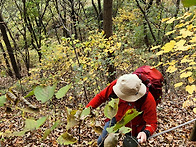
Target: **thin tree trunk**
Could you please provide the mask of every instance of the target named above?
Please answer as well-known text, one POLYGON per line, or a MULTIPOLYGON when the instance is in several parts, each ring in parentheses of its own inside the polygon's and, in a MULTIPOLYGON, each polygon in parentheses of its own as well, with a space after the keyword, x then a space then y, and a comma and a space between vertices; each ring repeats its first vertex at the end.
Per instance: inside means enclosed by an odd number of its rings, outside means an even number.
POLYGON ((0 48, 2 49, 3 55, 7 68, 7 72, 10 77, 13 77, 13 73, 12 72, 11 67, 7 58, 5 51, 1 42, 0 43, 0 48))
POLYGON ((190 141, 196 141, 196 120, 192 130, 190 137, 190 141))
POLYGON ((109 38, 112 34, 112 6, 113 0, 104 0, 104 20, 103 24, 106 37, 107 38, 109 38))
MULTIPOLYGON (((108 38, 111 36, 112 36, 112 6, 113 0, 104 0, 104 22, 103 20, 104 31, 107 39, 108 38)), ((115 57, 113 51, 112 53, 108 52, 108 61, 106 61, 106 62, 108 69, 107 68, 108 72, 108 79, 107 77, 108 82, 112 82, 116 77, 115 70, 117 69, 114 67, 113 60, 115 57)))
POLYGON ((4 24, 4 23, 1 13, 0 14, 0 28, 2 33, 3 39, 7 48, 8 54, 10 58, 11 62, 16 78, 20 79, 21 77, 16 61, 13 51, 13 48, 12 48, 9 40, 7 35, 6 28, 4 24))

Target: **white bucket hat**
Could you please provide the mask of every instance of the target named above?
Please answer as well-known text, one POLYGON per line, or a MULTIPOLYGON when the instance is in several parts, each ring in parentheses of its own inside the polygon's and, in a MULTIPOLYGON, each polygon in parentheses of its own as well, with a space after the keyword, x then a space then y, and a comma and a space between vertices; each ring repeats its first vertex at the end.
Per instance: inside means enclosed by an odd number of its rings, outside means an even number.
POLYGON ((139 78, 136 74, 124 74, 126 75, 122 75, 119 79, 118 78, 116 83, 113 87, 113 90, 116 95, 121 99, 129 102, 134 102, 138 100, 140 98, 145 95, 146 91, 146 87, 139 78))

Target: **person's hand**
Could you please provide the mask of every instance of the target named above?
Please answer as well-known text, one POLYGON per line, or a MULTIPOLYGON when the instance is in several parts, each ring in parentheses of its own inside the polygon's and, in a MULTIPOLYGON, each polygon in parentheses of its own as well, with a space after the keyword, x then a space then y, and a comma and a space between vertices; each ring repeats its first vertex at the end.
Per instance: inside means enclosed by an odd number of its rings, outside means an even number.
POLYGON ((139 132, 138 137, 137 135, 137 139, 140 139, 140 142, 138 143, 145 143, 147 139, 146 133, 144 132, 139 132))

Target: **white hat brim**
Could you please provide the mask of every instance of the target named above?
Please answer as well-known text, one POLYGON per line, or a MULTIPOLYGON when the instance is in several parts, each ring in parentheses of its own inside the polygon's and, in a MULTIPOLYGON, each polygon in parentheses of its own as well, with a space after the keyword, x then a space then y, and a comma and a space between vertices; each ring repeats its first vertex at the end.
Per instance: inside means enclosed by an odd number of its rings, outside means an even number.
POLYGON ((121 99, 128 102, 135 102, 136 101, 145 95, 146 91, 146 87, 142 82, 141 85, 140 89, 138 93, 134 95, 126 95, 120 91, 120 87, 118 86, 120 86, 117 82, 116 85, 113 86, 113 90, 116 95, 121 99))

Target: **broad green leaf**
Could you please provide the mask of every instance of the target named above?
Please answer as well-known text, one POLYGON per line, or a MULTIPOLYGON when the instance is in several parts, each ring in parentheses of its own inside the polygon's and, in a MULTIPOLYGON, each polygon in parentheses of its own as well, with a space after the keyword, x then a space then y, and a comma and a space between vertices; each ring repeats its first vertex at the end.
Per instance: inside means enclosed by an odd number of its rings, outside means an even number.
POLYGON ((65 96, 66 94, 70 88, 72 84, 68 84, 70 85, 67 85, 58 90, 59 91, 55 94, 57 99, 59 99, 65 96))
POLYGON ((5 95, 4 95, 0 97, 0 108, 2 105, 3 107, 6 102, 6 98, 5 95))
POLYGON ((118 129, 124 126, 133 119, 137 116, 143 112, 139 112, 135 109, 129 109, 125 114, 120 121, 119 121, 112 127, 105 129, 110 133, 118 131, 118 129))
POLYGON ((87 115, 88 116, 90 114, 91 108, 89 107, 87 108, 86 108, 81 112, 80 119, 85 119, 87 115))
POLYGON ((45 116, 41 118, 36 121, 36 129, 37 129, 44 124, 47 118, 46 116, 45 116))
POLYGON ((186 7, 196 6, 196 1, 194 0, 182 0, 182 2, 185 8, 186 7))
POLYGON ((186 92, 187 90, 189 94, 192 94, 195 90, 196 92, 196 86, 194 85, 187 85, 186 88, 186 92))
POLYGON ((113 99, 109 101, 107 105, 105 106, 104 110, 104 114, 107 118, 112 119, 116 114, 118 110, 118 108, 119 98, 115 99, 113 99))
POLYGON ((36 129, 37 124, 35 120, 31 119, 26 119, 25 122, 25 126, 24 130, 29 130, 27 131, 32 130, 36 129))
POLYGON ((181 78, 186 78, 192 75, 192 72, 185 72, 181 74, 180 77, 181 78))
POLYGON ((75 138, 67 132, 63 133, 62 135, 58 137, 57 142, 61 145, 68 145, 73 144, 77 142, 77 139, 75 138))
POLYGON ((57 84, 52 85, 54 86, 49 86, 45 87, 41 86, 37 86, 34 91, 35 96, 37 100, 39 100, 43 103, 44 103, 53 97, 55 89, 57 85, 57 84))
POLYGON ((22 130, 24 131, 14 132, 11 134, 14 136, 24 136, 27 131, 26 130, 22 130))

